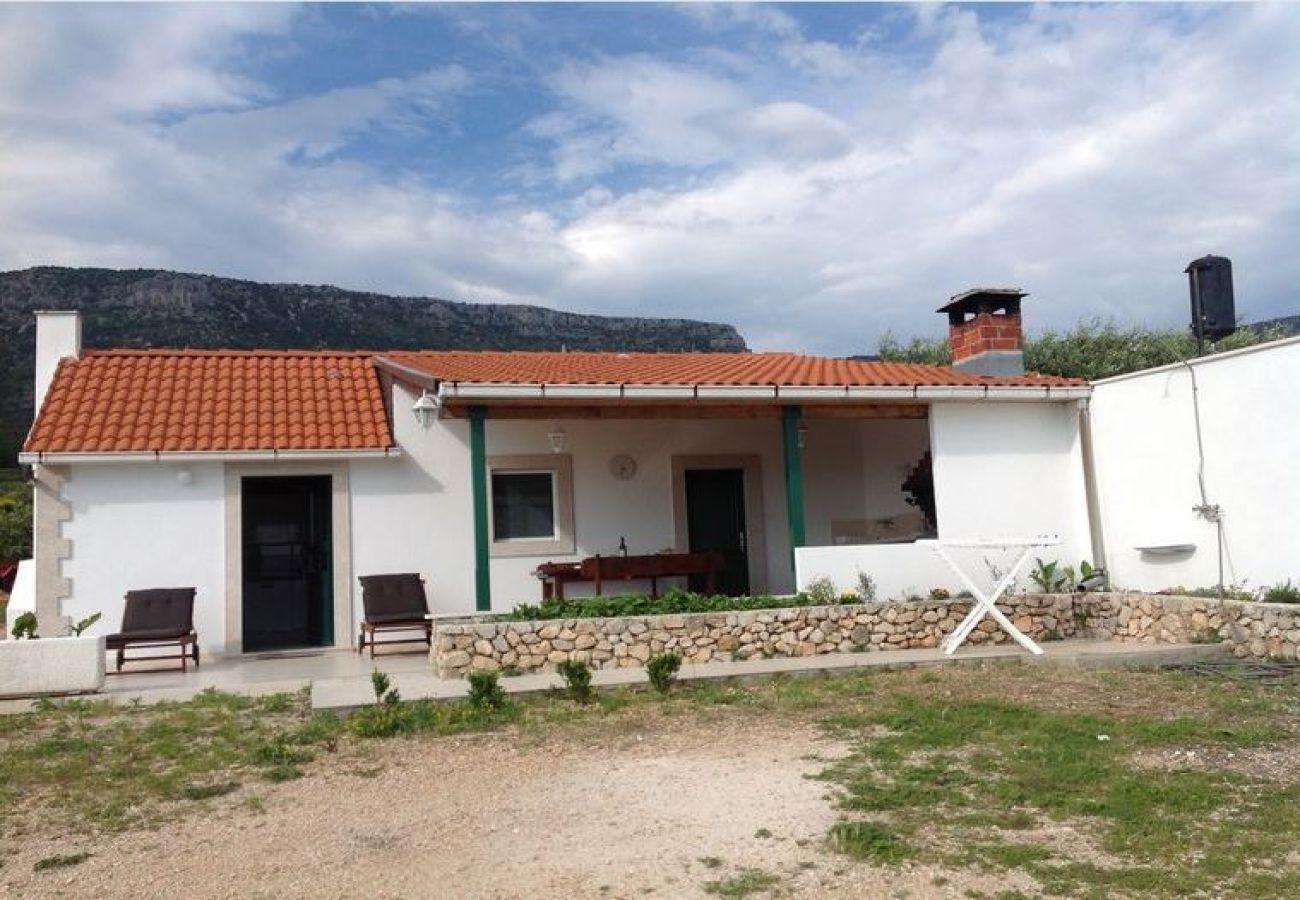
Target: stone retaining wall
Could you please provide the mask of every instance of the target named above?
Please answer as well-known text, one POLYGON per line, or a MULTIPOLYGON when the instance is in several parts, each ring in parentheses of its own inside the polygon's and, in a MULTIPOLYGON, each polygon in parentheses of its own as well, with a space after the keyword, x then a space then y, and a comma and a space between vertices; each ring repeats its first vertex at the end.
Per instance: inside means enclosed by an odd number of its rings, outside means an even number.
POLYGON ((1300 654, 1300 605, 1248 602, 1184 596, 1117 593, 1075 596, 1076 607, 1088 610, 1086 620, 1090 635, 1097 639, 1113 639, 1127 642, 1182 643, 1212 639, 1216 634, 1235 656, 1265 659, 1296 660, 1300 654))
MULTIPOLYGON (((459 677, 472 670, 548 671, 566 659, 584 660, 595 668, 640 667, 656 652, 676 652, 690 662, 934 647, 957 626, 970 607, 970 599, 942 601, 886 602, 736 612, 522 622, 477 621, 436 624, 431 661, 440 677, 459 677)), ((1236 656, 1295 660, 1300 643, 1300 606, 1128 593, 1013 596, 998 605, 1021 630, 1040 642, 1074 637, 1128 642, 1169 643, 1212 640, 1215 633, 1236 656)), ((970 644, 1005 643, 1010 638, 986 617, 971 635, 970 644)))
MULTIPOLYGON (((970 608, 970 600, 903 602, 886 602, 717 613, 704 613, 618 618, 448 624, 434 626, 433 665, 441 677, 457 677, 472 669, 510 669, 526 672, 554 669, 556 664, 570 658, 586 661, 595 668, 640 667, 656 652, 674 651, 693 663, 756 657, 801 656, 841 652, 936 647, 943 636, 952 631, 970 608)), ((1071 617, 1072 598, 1068 595, 1022 595, 1001 606, 1027 634, 1039 639, 1073 636, 1078 626, 1071 617)), ((993 622, 985 620, 971 637, 971 643, 1000 642, 1010 639, 993 622)))

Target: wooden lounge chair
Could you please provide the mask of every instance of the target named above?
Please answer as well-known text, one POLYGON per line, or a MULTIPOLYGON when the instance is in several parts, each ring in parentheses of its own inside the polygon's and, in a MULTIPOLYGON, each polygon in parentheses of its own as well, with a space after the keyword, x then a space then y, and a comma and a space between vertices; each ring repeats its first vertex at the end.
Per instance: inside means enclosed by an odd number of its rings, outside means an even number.
POLYGON ((415 573, 360 576, 363 593, 364 619, 360 627, 358 653, 364 652, 369 635, 370 657, 375 658, 376 636, 378 632, 421 631, 422 636, 382 641, 386 644, 422 643, 431 648, 432 628, 423 580, 415 573))
POLYGON ((179 651, 176 655, 158 655, 146 654, 135 657, 131 661, 180 660, 182 671, 186 671, 189 659, 198 667, 200 658, 197 634, 193 626, 193 609, 196 592, 195 588, 163 588, 131 591, 126 594, 121 631, 106 638, 106 649, 116 653, 116 670, 113 674, 120 673, 124 663, 128 661, 126 654, 127 649, 174 647, 179 651))

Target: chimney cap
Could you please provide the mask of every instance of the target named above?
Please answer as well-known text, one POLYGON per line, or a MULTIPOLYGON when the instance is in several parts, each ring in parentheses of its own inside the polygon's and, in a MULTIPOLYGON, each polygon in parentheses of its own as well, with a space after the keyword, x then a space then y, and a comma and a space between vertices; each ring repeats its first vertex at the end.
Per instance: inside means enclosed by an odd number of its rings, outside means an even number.
POLYGON ((995 308, 1010 303, 1018 306, 1020 300, 1029 295, 1021 289, 1012 287, 1002 288, 973 288, 952 296, 947 304, 938 309, 939 313, 955 313, 974 312, 991 303, 995 308))

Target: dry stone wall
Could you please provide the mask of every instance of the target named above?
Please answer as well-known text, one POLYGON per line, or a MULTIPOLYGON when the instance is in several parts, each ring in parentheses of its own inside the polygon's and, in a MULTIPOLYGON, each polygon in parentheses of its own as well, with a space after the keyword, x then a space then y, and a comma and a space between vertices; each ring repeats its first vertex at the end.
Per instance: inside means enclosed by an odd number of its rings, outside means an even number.
MULTIPOLYGON (((436 624, 431 661, 440 678, 460 677, 472 670, 550 671, 567 659, 586 661, 594 668, 642 667, 654 653, 675 652, 691 663, 753 658, 936 647, 970 610, 969 598, 939 601, 869 603, 736 612, 521 622, 478 620, 436 624)), ((1020 629, 1038 641, 1079 638, 1145 643, 1181 643, 1219 639, 1238 657, 1296 660, 1300 646, 1300 606, 1130 593, 1096 593, 1071 595, 1016 595, 998 604, 1020 629)), ((1010 638, 986 617, 971 635, 971 644, 1004 643, 1010 638)))

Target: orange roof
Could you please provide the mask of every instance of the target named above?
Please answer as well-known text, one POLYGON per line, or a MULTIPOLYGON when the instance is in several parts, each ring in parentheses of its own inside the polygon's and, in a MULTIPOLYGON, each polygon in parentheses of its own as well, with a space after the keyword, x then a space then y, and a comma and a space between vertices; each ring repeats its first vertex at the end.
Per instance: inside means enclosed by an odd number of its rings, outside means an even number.
POLYGON ((782 353, 632 353, 476 351, 394 351, 383 354, 384 359, 442 381, 476 383, 543 384, 772 386, 864 386, 868 387, 955 386, 1083 386, 1086 382, 1076 379, 1031 374, 1023 376, 984 376, 965 373, 943 366, 863 361, 782 353))
POLYGON ((27 452, 227 451, 386 449, 393 444, 377 375, 371 354, 331 352, 117 350, 85 352, 79 359, 63 359, 23 449, 27 452))

